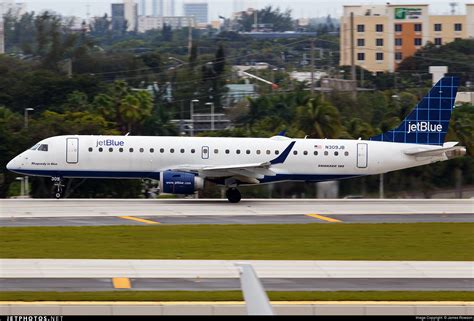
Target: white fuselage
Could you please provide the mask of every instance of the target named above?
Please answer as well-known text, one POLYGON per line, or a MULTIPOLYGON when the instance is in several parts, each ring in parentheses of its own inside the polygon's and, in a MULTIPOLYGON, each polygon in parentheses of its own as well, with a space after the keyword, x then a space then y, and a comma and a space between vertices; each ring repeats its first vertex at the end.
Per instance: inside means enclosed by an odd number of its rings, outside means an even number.
POLYGON ((52 136, 38 144, 47 145, 47 150, 28 150, 19 155, 7 165, 10 170, 27 175, 65 177, 120 178, 159 178, 159 173, 185 166, 218 166, 261 163, 268 162, 278 157, 292 141, 296 142, 284 162, 272 166, 272 171, 278 175, 259 179, 260 183, 292 180, 301 181, 321 181, 349 177, 375 174, 422 165, 446 159, 440 156, 432 157, 417 157, 406 155, 404 151, 417 147, 434 148, 428 145, 356 140, 321 139, 294 139, 278 136, 271 138, 178 137, 107 136, 52 136))

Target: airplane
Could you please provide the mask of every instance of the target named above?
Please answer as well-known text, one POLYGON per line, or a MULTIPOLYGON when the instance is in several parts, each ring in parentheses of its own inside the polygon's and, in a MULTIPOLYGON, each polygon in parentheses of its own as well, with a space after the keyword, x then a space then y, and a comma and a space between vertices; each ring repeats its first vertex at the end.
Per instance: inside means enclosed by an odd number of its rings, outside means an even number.
POLYGON ((455 142, 444 142, 459 85, 459 78, 448 76, 440 79, 397 128, 365 140, 331 139, 293 139, 281 134, 268 138, 191 137, 102 136, 65 135, 47 138, 17 156, 7 164, 7 169, 16 173, 35 176, 51 177, 56 189, 55 198, 62 197, 62 178, 144 179, 156 179, 160 181, 160 193, 190 195, 204 188, 207 181, 226 187, 226 198, 232 203, 237 203, 242 199, 238 186, 274 183, 288 181, 317 182, 378 174, 438 162, 465 155, 466 149, 455 142))

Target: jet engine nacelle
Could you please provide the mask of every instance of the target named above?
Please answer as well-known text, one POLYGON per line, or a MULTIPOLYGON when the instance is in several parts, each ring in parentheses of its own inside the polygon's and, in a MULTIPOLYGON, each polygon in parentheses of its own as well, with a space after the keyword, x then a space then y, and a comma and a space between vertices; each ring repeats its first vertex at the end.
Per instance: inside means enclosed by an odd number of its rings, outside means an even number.
POLYGON ((202 190, 204 186, 204 179, 196 175, 191 173, 171 171, 165 171, 160 173, 160 193, 177 194, 182 194, 189 195, 193 193, 198 190, 202 190))

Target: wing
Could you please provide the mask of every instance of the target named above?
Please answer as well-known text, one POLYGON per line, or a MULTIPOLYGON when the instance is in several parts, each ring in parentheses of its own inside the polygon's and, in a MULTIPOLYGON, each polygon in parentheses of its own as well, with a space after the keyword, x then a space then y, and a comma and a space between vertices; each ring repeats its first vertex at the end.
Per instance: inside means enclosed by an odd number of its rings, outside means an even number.
POLYGON ((259 179, 262 179, 266 176, 275 176, 276 174, 271 167, 275 165, 284 163, 289 154, 296 142, 293 140, 279 156, 274 159, 267 162, 259 163, 238 164, 226 165, 180 165, 170 170, 182 171, 195 173, 202 177, 215 178, 234 177, 241 181, 254 184, 259 183, 259 179))

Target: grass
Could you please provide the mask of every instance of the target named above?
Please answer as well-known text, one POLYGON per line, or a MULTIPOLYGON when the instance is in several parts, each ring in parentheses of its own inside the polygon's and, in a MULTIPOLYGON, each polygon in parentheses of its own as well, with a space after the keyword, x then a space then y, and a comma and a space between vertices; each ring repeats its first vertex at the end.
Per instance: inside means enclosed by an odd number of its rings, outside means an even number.
MULTIPOLYGON (((0 292, 0 301, 116 301, 229 301, 242 301, 243 297, 240 291, 205 292, 183 291, 117 291, 113 292, 0 292)), ((368 291, 364 292, 342 291, 337 292, 268 292, 270 300, 277 301, 474 301, 474 292, 455 292, 393 291, 368 291)))
POLYGON ((435 260, 468 261, 474 260, 474 223, 416 223, 412 224, 331 224, 255 225, 139 226, 71 227, 0 227, 0 258, 39 258, 118 259, 247 259, 312 260, 435 260))

